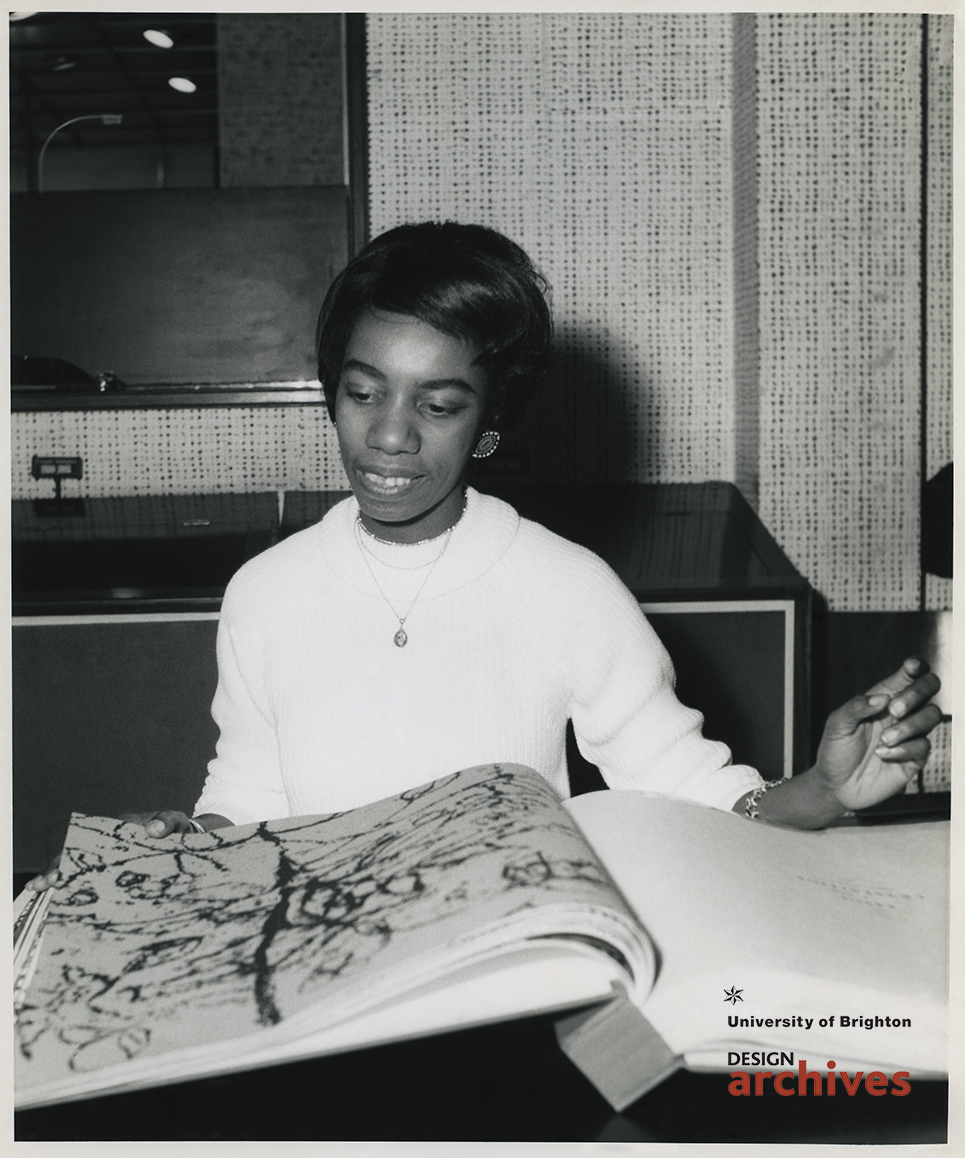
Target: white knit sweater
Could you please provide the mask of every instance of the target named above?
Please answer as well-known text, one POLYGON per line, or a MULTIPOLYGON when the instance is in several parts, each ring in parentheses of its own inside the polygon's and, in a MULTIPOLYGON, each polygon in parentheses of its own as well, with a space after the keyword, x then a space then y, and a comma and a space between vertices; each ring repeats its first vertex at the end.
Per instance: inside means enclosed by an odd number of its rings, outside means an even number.
POLYGON ((700 714, 681 705, 672 690, 673 672, 666 652, 629 591, 599 557, 522 518, 506 503, 469 489, 466 509, 405 623, 410 642, 402 649, 392 644, 398 621, 385 596, 403 615, 428 569, 410 566, 438 555, 440 540, 421 549, 367 544, 395 565, 384 565, 360 547, 354 498, 339 503, 324 519, 245 564, 227 587, 218 634, 219 682, 212 710, 221 735, 196 814, 215 812, 237 822, 351 809, 469 766, 509 761, 533 767, 566 797, 565 725, 571 717, 582 753, 599 767, 609 786, 670 793, 725 809, 762 781, 753 769, 730 765, 727 746, 702 738, 700 714))

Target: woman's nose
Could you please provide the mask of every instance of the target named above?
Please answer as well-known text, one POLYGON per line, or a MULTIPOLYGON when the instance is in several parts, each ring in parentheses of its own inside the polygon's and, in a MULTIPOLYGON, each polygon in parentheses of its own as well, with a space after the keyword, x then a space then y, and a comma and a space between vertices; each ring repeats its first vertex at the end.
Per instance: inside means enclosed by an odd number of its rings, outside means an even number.
POLYGON ((418 433, 408 411, 402 407, 390 407, 378 414, 370 425, 366 445, 371 449, 376 449, 388 454, 415 453, 421 448, 418 433))

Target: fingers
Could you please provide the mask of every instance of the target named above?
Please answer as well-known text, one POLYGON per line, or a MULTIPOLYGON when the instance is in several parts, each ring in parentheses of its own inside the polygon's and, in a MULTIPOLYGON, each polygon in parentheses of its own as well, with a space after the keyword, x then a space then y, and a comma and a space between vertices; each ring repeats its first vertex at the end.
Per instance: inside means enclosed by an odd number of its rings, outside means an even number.
POLYGON ((941 687, 941 682, 937 675, 929 671, 926 666, 926 672, 913 680, 902 690, 893 697, 889 709, 889 714, 896 718, 903 718, 914 712, 921 706, 928 703, 938 692, 941 687))
MULTIPOLYGON (((154 813, 129 813, 120 815, 119 820, 143 825, 147 834, 153 837, 162 837, 175 832, 189 832, 194 830, 190 820, 185 813, 177 810, 161 810, 154 813)), ((45 871, 28 881, 24 887, 32 891, 40 892, 57 885, 60 879, 59 866, 60 854, 52 860, 45 871)))
MULTIPOLYGON (((879 737, 879 745, 874 752, 883 758, 887 755, 893 755, 897 751, 906 750, 909 742, 920 738, 924 739, 944 718, 943 714, 936 704, 927 704, 924 708, 892 723, 888 723, 879 737)), ((899 756, 898 758, 912 758, 899 756)))
POLYGON ((44 872, 31 879, 25 887, 36 892, 41 892, 51 887, 55 887, 59 882, 60 877, 59 868, 60 856, 58 855, 53 859, 44 872))
POLYGON ((186 814, 178 810, 160 810, 153 812, 120 814, 119 819, 131 823, 142 825, 149 836, 156 837, 162 837, 175 832, 187 832, 192 831, 192 825, 186 814))
POLYGON ((933 730, 944 718, 942 711, 936 704, 929 703, 925 707, 914 713, 887 724, 881 736, 881 740, 883 744, 890 746, 919 735, 925 736, 933 730))
POLYGON ((59 870, 53 869, 37 876, 28 881, 25 887, 36 892, 42 892, 51 887, 56 887, 59 881, 59 870))
POLYGON ((129 813, 119 814, 118 819, 122 821, 135 824, 146 825, 149 820, 156 814, 147 812, 145 813, 129 813))
POLYGON ((176 810, 163 810, 154 814, 145 824, 145 829, 148 835, 155 837, 162 837, 175 832, 186 832, 191 830, 190 822, 184 813, 176 810))
POLYGON ((856 697, 841 710, 855 722, 871 717, 886 708, 888 715, 896 720, 910 717, 931 700, 941 690, 941 681, 924 660, 917 657, 908 657, 899 670, 877 684, 864 696, 856 697))
MULTIPOLYGON (((916 655, 905 659, 899 669, 882 680, 869 690, 868 694, 885 693, 892 697, 901 696, 909 686, 914 685, 919 679, 930 677, 929 682, 938 678, 931 673, 928 663, 916 655)), ((939 680, 934 686, 933 695, 940 685, 939 680)))
POLYGON ((911 766, 909 774, 913 774, 925 766, 930 752, 931 745, 927 738, 921 736, 893 746, 880 746, 875 749, 875 755, 884 762, 891 763, 907 763, 911 766))
POLYGON ((905 659, 900 670, 912 679, 929 671, 929 665, 921 657, 915 656, 910 656, 905 659))
POLYGON ((941 688, 941 682, 924 661, 912 656, 904 662, 901 669, 877 685, 866 695, 854 697, 830 716, 828 723, 834 734, 845 735, 853 733, 862 722, 879 716, 889 738, 882 741, 889 746, 900 742, 916 734, 928 734, 942 718, 941 710, 930 702, 941 688), (895 733, 893 726, 897 722, 903 726, 895 733))
POLYGON ((905 659, 900 668, 891 678, 896 681, 906 684, 928 673, 930 669, 926 661, 917 656, 910 656, 905 659))

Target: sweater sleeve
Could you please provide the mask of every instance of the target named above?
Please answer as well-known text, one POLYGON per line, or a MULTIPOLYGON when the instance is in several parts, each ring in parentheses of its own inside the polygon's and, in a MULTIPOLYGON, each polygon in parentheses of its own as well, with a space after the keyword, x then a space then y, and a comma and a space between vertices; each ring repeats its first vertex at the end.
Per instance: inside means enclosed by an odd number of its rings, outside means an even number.
POLYGON ((289 806, 281 775, 276 732, 265 692, 265 681, 258 677, 257 644, 242 635, 237 624, 241 622, 258 623, 257 616, 235 615, 237 596, 230 584, 223 602, 217 637, 218 682, 212 706, 212 715, 220 731, 215 757, 210 763, 202 793, 195 807, 195 815, 213 813, 224 816, 237 824, 289 816, 289 806))
POLYGON ((595 558, 587 576, 589 590, 584 593, 575 642, 571 651, 572 721, 581 752, 597 765, 610 787, 642 789, 686 798, 728 811, 742 795, 760 785, 762 777, 751 767, 730 764, 731 754, 726 745, 702 736, 702 714, 681 704, 674 692, 674 671, 668 654, 633 596, 606 564, 595 558))

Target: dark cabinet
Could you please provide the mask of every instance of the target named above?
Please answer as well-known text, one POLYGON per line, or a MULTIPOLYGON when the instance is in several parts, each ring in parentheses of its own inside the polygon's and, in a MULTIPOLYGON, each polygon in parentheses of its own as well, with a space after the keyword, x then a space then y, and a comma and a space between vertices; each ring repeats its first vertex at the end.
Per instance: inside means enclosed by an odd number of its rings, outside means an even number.
POLYGON ((199 794, 218 734, 209 713, 216 682, 215 638, 220 601, 227 580, 238 566, 277 539, 277 495, 86 499, 80 514, 43 515, 28 501, 13 504, 13 747, 14 871, 31 873, 45 866, 60 848, 71 811, 108 815, 170 807, 190 811, 199 794))
POLYGON ((71 811, 102 815, 169 807, 191 810, 203 783, 207 760, 213 756, 217 732, 208 712, 216 683, 215 646, 217 612, 146 614, 26 617, 15 619, 12 640, 13 668, 14 862, 16 872, 31 872, 43 867, 60 848, 71 811))

